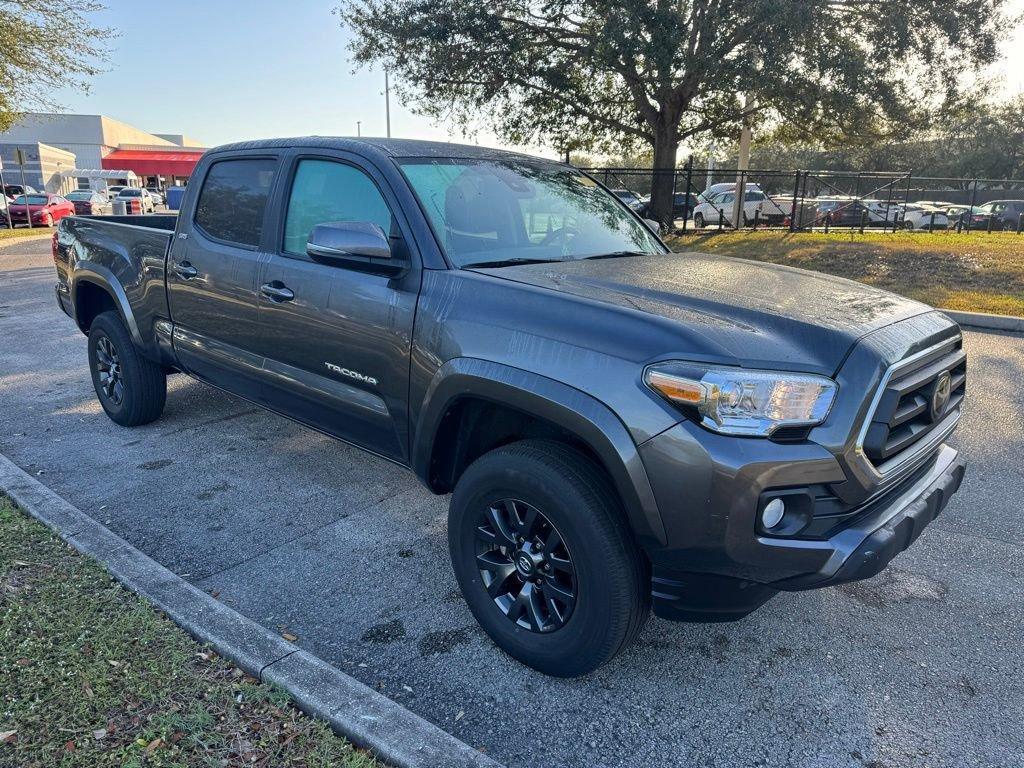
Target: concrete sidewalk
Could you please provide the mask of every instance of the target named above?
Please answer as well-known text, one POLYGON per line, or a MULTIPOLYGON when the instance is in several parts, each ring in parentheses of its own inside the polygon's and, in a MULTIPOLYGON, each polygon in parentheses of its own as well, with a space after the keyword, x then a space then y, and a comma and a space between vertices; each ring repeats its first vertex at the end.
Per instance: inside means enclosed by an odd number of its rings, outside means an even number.
POLYGON ((754 766, 983 766, 1015 764, 1024 752, 1024 583, 1020 569, 1024 536, 1018 511, 1024 488, 1019 458, 1024 452, 1024 338, 1004 334, 967 332, 972 394, 957 442, 971 463, 961 494, 893 568, 872 581, 819 592, 781 596, 744 621, 728 625, 684 625, 652 620, 635 647, 584 680, 548 679, 506 658, 480 631, 463 603, 448 563, 445 535, 446 499, 432 496, 407 472, 180 376, 172 377, 166 413, 153 425, 128 431, 104 417, 93 395, 85 360, 85 340, 54 304, 48 244, 39 242, 6 249, 0 265, 0 452, 154 559, 274 632, 289 631, 299 645, 508 766, 754 766))

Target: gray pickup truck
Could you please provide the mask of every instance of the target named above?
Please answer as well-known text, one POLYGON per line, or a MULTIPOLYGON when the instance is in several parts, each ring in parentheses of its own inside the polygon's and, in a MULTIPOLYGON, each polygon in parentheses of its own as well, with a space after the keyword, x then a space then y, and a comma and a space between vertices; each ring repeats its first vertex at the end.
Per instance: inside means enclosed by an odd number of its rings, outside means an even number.
POLYGON ((453 570, 469 608, 499 647, 548 675, 575 676, 597 668, 636 638, 650 610, 670 620, 721 621, 741 618, 781 590, 806 590, 874 576, 915 539, 960 486, 965 464, 946 441, 959 421, 967 384, 960 328, 940 311, 870 287, 809 272, 707 255, 671 253, 644 221, 589 176, 559 163, 475 147, 410 141, 308 138, 229 144, 204 154, 188 187, 179 216, 75 217, 62 220, 54 239, 58 303, 88 337, 88 361, 99 402, 115 423, 134 427, 159 418, 166 400, 166 375, 180 371, 410 469, 436 494, 452 493, 447 529, 453 570))

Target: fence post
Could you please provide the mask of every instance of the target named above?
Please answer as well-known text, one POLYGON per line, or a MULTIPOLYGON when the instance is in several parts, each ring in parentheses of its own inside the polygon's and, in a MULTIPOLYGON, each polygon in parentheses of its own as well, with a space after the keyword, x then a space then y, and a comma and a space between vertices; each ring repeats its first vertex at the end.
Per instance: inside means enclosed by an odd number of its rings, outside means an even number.
POLYGON ((931 211, 930 218, 928 230, 929 233, 933 233, 935 221, 936 213, 935 211, 931 211))
POLYGON ((994 216, 991 212, 988 216, 986 231, 987 234, 990 234, 992 231, 994 216))
POLYGON ((868 218, 868 212, 865 208, 864 210, 862 210, 860 226, 859 230, 860 234, 864 234, 865 228, 868 218))
POLYGON ((724 210, 721 208, 719 208, 719 219, 718 228, 720 233, 724 228, 724 210))
POLYGON ((684 218, 682 231, 686 233, 688 222, 692 212, 690 208, 690 197, 692 181, 693 163, 693 156, 690 154, 686 166, 686 185, 684 191, 684 218))
POLYGON ((1018 218, 1016 230, 1016 234, 1021 234, 1024 229, 1024 213, 1018 214, 1018 218))
POLYGON ((961 234, 963 230, 964 221, 965 213, 967 212, 962 212, 958 218, 956 226, 956 230, 957 234, 961 234))
POLYGON ((789 229, 791 233, 795 231, 797 220, 797 208, 800 185, 800 177, 801 173, 798 169, 795 173, 795 179, 789 229))
POLYGON ((975 179, 972 182, 972 192, 970 204, 970 208, 968 212, 967 230, 969 234, 973 225, 973 217, 976 200, 978 181, 979 180, 975 179))
POLYGON ((825 217, 824 224, 824 234, 828 234, 829 232, 832 216, 831 212, 828 212, 825 217))
POLYGON ((759 208, 755 210, 753 225, 753 229, 756 231, 758 227, 759 223, 760 210, 759 208))

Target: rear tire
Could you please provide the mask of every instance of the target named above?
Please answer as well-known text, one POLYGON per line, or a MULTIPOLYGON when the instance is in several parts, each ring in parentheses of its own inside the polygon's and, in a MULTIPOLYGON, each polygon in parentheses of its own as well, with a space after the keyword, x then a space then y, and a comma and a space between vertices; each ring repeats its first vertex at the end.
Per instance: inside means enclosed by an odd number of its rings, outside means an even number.
POLYGON ((449 514, 449 545, 454 571, 471 612, 494 642, 517 660, 544 673, 559 677, 574 677, 593 671, 632 642, 644 624, 650 609, 650 584, 646 561, 633 541, 615 492, 602 469, 583 454, 566 445, 544 440, 526 440, 493 450, 475 461, 462 475, 452 497, 449 514), (533 528, 515 521, 533 519, 533 528), (523 554, 534 563, 521 567, 523 554))
POLYGON ((89 329, 88 354, 94 388, 100 403, 107 415, 117 424, 128 427, 142 425, 153 421, 160 416, 166 401, 166 378, 162 367, 143 357, 139 352, 118 313, 113 310, 98 314, 89 329))
POLYGON ((702 213, 698 213, 694 215, 694 226, 701 229, 705 227, 705 219, 702 213))

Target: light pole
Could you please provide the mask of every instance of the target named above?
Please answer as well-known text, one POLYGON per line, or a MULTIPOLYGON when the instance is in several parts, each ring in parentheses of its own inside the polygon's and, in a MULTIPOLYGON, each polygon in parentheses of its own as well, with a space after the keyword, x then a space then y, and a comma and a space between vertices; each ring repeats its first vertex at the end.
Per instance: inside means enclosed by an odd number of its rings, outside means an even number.
POLYGON ((387 138, 391 138, 390 117, 389 77, 388 71, 385 67, 384 73, 385 75, 385 97, 386 119, 386 134, 387 138))

